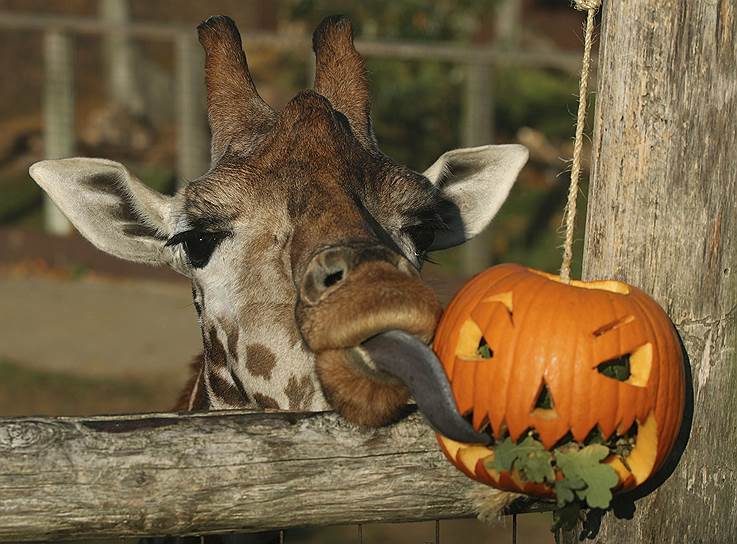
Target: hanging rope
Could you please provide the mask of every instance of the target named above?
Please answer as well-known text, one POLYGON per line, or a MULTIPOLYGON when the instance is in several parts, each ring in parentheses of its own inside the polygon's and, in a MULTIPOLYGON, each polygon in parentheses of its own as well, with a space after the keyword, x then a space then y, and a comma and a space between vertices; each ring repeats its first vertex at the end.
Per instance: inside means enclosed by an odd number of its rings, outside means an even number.
POLYGON ((587 11, 587 18, 585 28, 584 50, 579 89, 579 101, 577 117, 571 175, 567 204, 565 214, 565 236, 563 258, 560 275, 565 284, 570 282, 570 275, 573 250, 573 241, 576 211, 576 204, 579 187, 581 160, 581 155, 586 114, 591 47, 592 47, 595 14, 601 4, 601 0, 574 0, 574 5, 577 10, 587 11))

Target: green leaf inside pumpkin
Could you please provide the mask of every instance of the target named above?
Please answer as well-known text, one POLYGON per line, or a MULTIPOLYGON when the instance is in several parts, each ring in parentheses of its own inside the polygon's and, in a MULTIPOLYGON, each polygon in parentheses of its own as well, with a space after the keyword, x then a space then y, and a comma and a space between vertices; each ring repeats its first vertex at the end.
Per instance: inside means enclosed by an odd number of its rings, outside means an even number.
POLYGON ((525 482, 544 483, 551 486, 555 492, 558 508, 554 516, 555 520, 554 527, 569 527, 575 524, 581 509, 585 506, 604 509, 608 508, 612 499, 612 490, 618 483, 619 479, 615 469, 601 462, 610 455, 610 449, 607 445, 596 443, 583 446, 574 442, 570 442, 552 451, 546 450, 541 442, 530 433, 519 442, 515 442, 508 437, 494 446, 494 457, 486 463, 487 469, 499 472, 510 472, 515 468, 525 482), (556 468, 559 475, 556 480, 556 468))

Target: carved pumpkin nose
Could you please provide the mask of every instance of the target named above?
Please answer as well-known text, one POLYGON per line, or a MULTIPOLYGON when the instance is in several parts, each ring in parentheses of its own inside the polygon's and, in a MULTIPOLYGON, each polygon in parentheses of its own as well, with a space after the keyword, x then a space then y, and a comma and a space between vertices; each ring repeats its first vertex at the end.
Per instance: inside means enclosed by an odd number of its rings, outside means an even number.
POLYGON ((300 296, 303 303, 310 305, 316 304, 323 298, 346 282, 353 270, 363 263, 373 262, 389 262, 397 268, 411 276, 417 276, 417 272, 406 259, 385 247, 376 245, 357 244, 353 245, 332 246, 321 250, 312 257, 303 275, 300 290, 300 296))

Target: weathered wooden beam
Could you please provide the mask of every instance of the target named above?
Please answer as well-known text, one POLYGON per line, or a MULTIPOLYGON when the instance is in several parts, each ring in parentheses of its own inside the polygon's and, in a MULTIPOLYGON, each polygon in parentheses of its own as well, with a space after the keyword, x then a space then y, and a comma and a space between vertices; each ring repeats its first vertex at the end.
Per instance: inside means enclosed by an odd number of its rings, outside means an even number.
POLYGON ((466 491, 475 484, 444 460, 431 430, 416 413, 394 426, 375 430, 359 430, 332 413, 218 412, 203 414, 160 414, 75 418, 0 418, 0 541, 44 540, 83 537, 197 534, 381 521, 398 522, 469 516, 473 511, 466 491))
MULTIPOLYGON (((605 2, 600 51, 600 80, 593 145, 593 170, 589 193, 584 272, 586 279, 611 277, 627 281, 652 294, 670 314, 686 348, 694 377, 687 417, 693 417, 693 426, 680 464, 660 489, 635 503, 634 520, 618 520, 608 513, 595 541, 605 543, 646 543, 737 542, 737 259, 737 61, 737 7, 734 1, 702 0, 620 0, 605 2)), ((569 542, 578 542, 577 534, 569 542)))

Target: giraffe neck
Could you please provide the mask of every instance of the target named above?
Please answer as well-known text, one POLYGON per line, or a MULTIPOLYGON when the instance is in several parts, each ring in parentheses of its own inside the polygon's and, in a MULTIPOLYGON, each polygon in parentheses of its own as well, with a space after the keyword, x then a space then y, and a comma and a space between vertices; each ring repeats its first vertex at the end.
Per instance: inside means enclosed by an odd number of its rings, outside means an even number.
POLYGON ((264 343, 241 341, 248 335, 239 333, 237 327, 211 328, 203 330, 204 350, 201 362, 195 370, 196 377, 190 388, 189 409, 237 409, 241 408, 260 409, 264 408, 315 411, 329 408, 320 388, 312 358, 299 364, 300 355, 304 357, 302 350, 286 349, 276 350, 264 343))
MULTIPOLYGON (((195 389, 204 391, 205 409, 267 408, 316 411, 330 409, 321 390, 315 369, 314 355, 306 348, 294 321, 294 300, 271 300, 267 303, 253 301, 253 295, 224 304, 218 297, 222 295, 215 287, 205 289, 193 281, 193 298, 203 338, 204 354, 199 380, 192 384, 191 393, 200 395, 195 389)), ((193 407, 204 403, 193 401, 193 407)), ((199 400, 199 395, 191 398, 199 400)))

